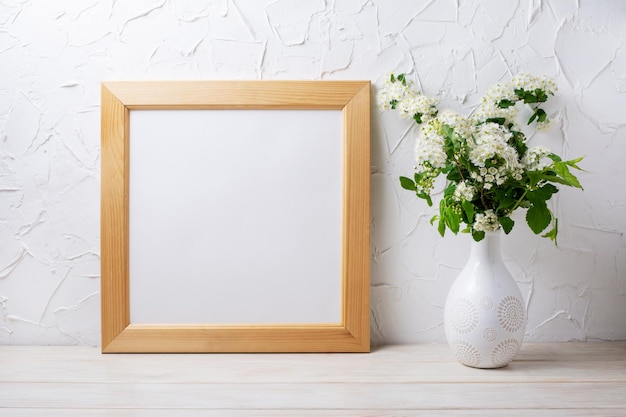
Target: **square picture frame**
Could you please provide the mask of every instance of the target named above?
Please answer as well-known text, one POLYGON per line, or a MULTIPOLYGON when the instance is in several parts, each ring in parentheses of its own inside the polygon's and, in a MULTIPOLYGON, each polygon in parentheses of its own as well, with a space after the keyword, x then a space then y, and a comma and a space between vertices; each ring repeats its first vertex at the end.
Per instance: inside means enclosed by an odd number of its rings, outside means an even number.
POLYGON ((370 268, 370 81, 110 81, 101 84, 102 185, 101 196, 101 295, 102 353, 265 352, 368 352, 370 348, 369 310, 370 268), (129 228, 130 172, 132 168, 129 152, 130 145, 131 113, 135 110, 337 110, 341 112, 341 232, 341 272, 339 277, 341 289, 341 320, 336 323, 146 323, 131 323, 129 228))

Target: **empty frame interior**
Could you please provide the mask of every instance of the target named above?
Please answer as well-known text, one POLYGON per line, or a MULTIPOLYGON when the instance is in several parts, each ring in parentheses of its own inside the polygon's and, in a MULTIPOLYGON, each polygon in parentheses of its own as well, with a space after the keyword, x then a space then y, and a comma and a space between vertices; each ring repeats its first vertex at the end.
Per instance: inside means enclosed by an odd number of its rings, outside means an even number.
POLYGON ((102 352, 369 352, 369 212, 370 84, 366 81, 273 81, 105 82, 102 86, 102 352))
POLYGON ((129 260, 131 323, 249 324, 341 323, 341 267, 342 161, 341 110, 136 110, 131 112, 129 157, 131 168, 129 174, 129 260))

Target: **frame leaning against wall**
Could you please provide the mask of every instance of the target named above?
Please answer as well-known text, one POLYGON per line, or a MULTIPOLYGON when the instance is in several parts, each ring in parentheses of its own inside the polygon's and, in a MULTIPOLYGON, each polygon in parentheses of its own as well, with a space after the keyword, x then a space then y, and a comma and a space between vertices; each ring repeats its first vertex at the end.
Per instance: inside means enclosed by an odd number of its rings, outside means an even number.
POLYGON ((102 83, 101 94, 102 107, 101 130, 102 138, 101 266, 102 353, 158 352, 368 352, 370 348, 369 319, 369 282, 370 160, 370 81, 120 81, 102 83), (151 324, 131 323, 129 287, 129 150, 130 112, 135 110, 340 110, 342 120, 342 139, 341 278, 341 323, 247 324, 218 323, 196 324, 151 324))

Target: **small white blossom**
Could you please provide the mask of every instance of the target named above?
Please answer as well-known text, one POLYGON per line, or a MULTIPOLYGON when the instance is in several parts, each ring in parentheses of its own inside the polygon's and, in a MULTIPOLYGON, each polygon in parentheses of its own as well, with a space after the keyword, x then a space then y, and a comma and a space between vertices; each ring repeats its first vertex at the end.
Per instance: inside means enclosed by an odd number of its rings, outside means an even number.
POLYGON ((475 215, 474 230, 478 231, 489 232, 498 230, 500 226, 499 224, 497 215, 495 214, 493 210, 489 209, 482 213, 478 213, 475 215))
POLYGON ((425 122, 435 116, 437 100, 420 94, 411 93, 399 100, 397 107, 400 112, 400 115, 405 118, 412 118, 418 113, 422 115, 421 122, 425 122))
POLYGON ((474 186, 468 185, 465 181, 461 181, 457 186, 454 192, 453 197, 458 201, 464 201, 462 200, 471 201, 474 197, 476 190, 474 186))
POLYGON ((384 83, 377 95, 377 102, 381 111, 391 110, 393 102, 401 102, 406 96, 411 94, 410 87, 410 83, 405 83, 408 85, 402 85, 404 84, 396 79, 393 83, 391 80, 391 74, 388 74, 384 83))
MULTIPOLYGON (((512 134, 503 127, 495 123, 487 123, 480 126, 474 136, 474 145, 470 151, 469 156, 473 164, 479 167, 485 167, 486 161, 498 157, 503 159, 507 167, 511 169, 517 168, 519 164, 518 159, 518 155, 515 149, 507 143, 512 134)), ((486 175, 481 172, 481 175, 486 175)))
POLYGON ((484 97, 483 101, 487 101, 494 102, 498 103, 503 100, 511 100, 511 101, 515 99, 515 89, 513 84, 509 82, 502 82, 491 85, 488 89, 484 97))
POLYGON ((523 89, 526 91, 534 91, 538 89, 543 90, 546 94, 550 94, 554 95, 558 90, 557 86, 553 79, 549 78, 544 75, 540 77, 531 75, 526 73, 522 73, 517 75, 511 80, 511 84, 513 85, 515 89, 523 89))
POLYGON ((536 146, 529 149, 528 150, 522 159, 521 163, 527 170, 532 171, 537 171, 543 169, 551 164, 551 160, 546 157, 551 153, 549 149, 543 146, 536 146))
POLYGON ((440 122, 453 128, 456 134, 466 139, 470 137, 473 131, 473 127, 471 121, 466 117, 454 112, 450 111, 445 111, 440 113, 437 117, 440 122))
POLYGON ((423 124, 420 130, 420 135, 417 139, 415 148, 417 167, 418 172, 433 168, 444 168, 447 163, 447 156, 444 150, 445 139, 440 134, 439 136, 438 131, 433 125, 432 120, 423 124))

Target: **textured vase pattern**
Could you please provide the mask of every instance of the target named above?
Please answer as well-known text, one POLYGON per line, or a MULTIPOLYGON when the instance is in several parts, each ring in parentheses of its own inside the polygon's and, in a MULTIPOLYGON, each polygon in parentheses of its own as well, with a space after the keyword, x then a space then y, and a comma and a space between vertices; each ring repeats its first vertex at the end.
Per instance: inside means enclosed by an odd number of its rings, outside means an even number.
POLYGON ((448 342, 457 359, 464 365, 480 368, 496 368, 504 366, 511 362, 521 347, 526 327, 526 312, 521 292, 502 260, 500 248, 500 232, 491 232, 480 242, 473 242, 469 259, 453 285, 447 298, 444 313, 444 325, 448 342))

